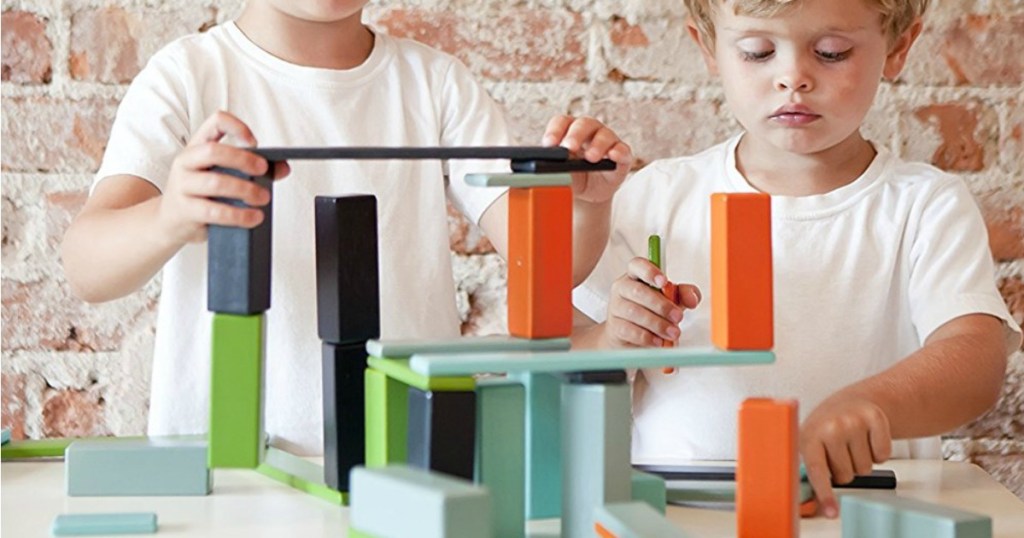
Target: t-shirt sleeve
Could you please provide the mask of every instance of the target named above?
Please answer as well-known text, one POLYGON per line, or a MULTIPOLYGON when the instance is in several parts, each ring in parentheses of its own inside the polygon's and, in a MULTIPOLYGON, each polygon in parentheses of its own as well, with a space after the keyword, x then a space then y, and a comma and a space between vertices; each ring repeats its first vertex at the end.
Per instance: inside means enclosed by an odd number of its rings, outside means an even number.
POLYGON ((988 245, 986 229, 979 209, 968 189, 959 179, 949 178, 934 193, 922 208, 918 227, 910 251, 909 295, 912 319, 922 345, 937 328, 959 316, 979 313, 991 315, 1005 321, 1007 354, 1020 347, 1021 331, 1011 316, 995 285, 994 265, 988 245))

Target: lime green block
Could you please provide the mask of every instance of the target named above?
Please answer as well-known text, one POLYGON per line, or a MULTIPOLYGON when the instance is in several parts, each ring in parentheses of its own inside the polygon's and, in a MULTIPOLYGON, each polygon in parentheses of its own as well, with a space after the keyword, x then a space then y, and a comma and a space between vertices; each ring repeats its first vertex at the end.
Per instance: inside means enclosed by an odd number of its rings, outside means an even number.
POLYGON ((665 514, 666 508, 666 491, 665 480, 659 476, 654 475, 635 470, 633 470, 631 479, 632 485, 632 500, 645 502, 661 514, 665 514))
POLYGON ((256 468, 262 459, 261 385, 264 344, 264 319, 262 314, 246 316, 214 313, 212 331, 210 422, 209 429, 209 468, 256 468))
POLYGON ((366 430, 365 447, 365 459, 367 467, 381 467, 394 463, 403 463, 407 461, 408 395, 408 386, 373 368, 366 368, 365 373, 365 426, 366 430))
POLYGON ((474 482, 488 488, 491 492, 495 517, 494 536, 505 538, 520 538, 524 536, 525 526, 525 485, 526 475, 525 452, 525 388, 520 382, 504 379, 481 380, 476 389, 477 405, 474 482))
POLYGON ((256 469, 256 471, 276 481, 324 500, 333 504, 342 505, 348 505, 348 497, 347 493, 337 491, 330 488, 325 485, 312 482, 300 477, 290 474, 267 463, 262 463, 256 469))
POLYGON ((382 538, 375 535, 361 531, 355 528, 350 526, 348 529, 348 538, 382 538))
POLYGON ((458 392, 475 390, 475 381, 473 377, 429 377, 413 371, 409 367, 410 359, 394 359, 375 357, 368 357, 368 365, 392 378, 424 391, 458 392))
MULTIPOLYGON (((62 458, 67 447, 75 441, 92 440, 107 440, 115 438, 109 437, 85 437, 81 438, 53 438, 34 440, 24 440, 12 441, 0 448, 0 457, 3 461, 40 458, 62 458)), ((131 440, 140 440, 146 437, 124 437, 116 439, 131 440)))

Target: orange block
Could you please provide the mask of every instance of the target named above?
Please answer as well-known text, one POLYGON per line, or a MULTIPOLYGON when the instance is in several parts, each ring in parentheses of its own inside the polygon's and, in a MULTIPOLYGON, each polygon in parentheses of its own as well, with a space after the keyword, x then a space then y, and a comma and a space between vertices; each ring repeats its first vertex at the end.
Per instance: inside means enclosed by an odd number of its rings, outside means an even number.
POLYGON ((771 232, 771 201, 769 195, 754 193, 716 193, 711 196, 712 233, 711 260, 711 327, 713 345, 724 350, 770 350, 773 346, 773 286, 771 232))
POLYGON ((572 193, 570 187, 533 187, 529 188, 512 188, 509 192, 509 208, 508 321, 509 331, 512 336, 535 339, 566 337, 570 335, 572 324, 572 193))
POLYGON ((595 523, 595 531, 599 538, 617 538, 619 537, 607 529, 599 523, 595 523))
MULTIPOLYGON (((663 296, 665 297, 674 304, 679 304, 678 295, 678 286, 668 281, 661 289, 663 296)), ((662 345, 663 348, 671 348, 675 347, 675 342, 668 340, 663 340, 662 345)), ((674 372, 674 368, 667 368, 663 369, 666 373, 674 372)))
POLYGON ((794 400, 780 400, 753 398, 742 403, 739 413, 738 452, 736 474, 737 489, 736 496, 738 538, 792 538, 798 536, 799 480, 798 437, 798 403, 794 400))

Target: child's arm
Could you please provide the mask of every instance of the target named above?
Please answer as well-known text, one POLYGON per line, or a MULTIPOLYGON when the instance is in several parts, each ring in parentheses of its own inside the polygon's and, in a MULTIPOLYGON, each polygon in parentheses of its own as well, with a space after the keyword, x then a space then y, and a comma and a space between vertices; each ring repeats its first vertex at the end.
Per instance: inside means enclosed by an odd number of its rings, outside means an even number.
POLYGON ((1003 321, 985 314, 968 314, 947 322, 931 334, 922 348, 885 371, 844 388, 823 402, 807 417, 801 428, 800 447, 811 484, 826 517, 836 517, 838 506, 830 484, 830 476, 838 483, 850 482, 855 474, 869 474, 873 463, 880 463, 890 458, 891 440, 936 435, 950 430, 975 418, 994 405, 999 397, 1007 365, 1003 321))
MULTIPOLYGON (((227 113, 218 113, 207 119, 173 163, 165 190, 162 194, 152 183, 131 175, 111 176, 100 182, 65 234, 62 246, 62 258, 67 277, 75 294, 92 303, 119 298, 141 288, 185 244, 204 240, 207 223, 253 228, 263 220, 261 210, 239 208, 211 201, 209 197, 234 198, 254 206, 262 206, 269 202, 269 193, 253 183, 227 175, 210 172, 209 168, 216 166, 236 169, 252 175, 264 175, 268 165, 265 159, 242 149, 218 143, 227 134, 233 135, 244 143, 255 146, 255 137, 241 121, 227 113)), ((275 172, 276 177, 287 175, 287 165, 282 164, 275 172)))

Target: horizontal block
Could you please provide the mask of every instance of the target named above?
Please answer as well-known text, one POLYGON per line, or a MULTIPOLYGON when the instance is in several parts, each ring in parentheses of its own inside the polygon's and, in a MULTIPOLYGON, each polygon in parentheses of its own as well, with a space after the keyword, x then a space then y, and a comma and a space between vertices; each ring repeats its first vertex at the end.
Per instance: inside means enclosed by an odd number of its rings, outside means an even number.
POLYGON ((571 384, 618 384, 627 382, 627 373, 623 370, 609 370, 605 371, 570 372, 559 374, 563 382, 571 384))
POLYGON ((333 159, 346 160, 410 160, 497 159, 522 160, 549 160, 564 161, 569 159, 569 150, 559 146, 466 146, 444 147, 385 147, 377 146, 355 147, 328 147, 274 147, 252 148, 252 152, 262 156, 271 161, 292 160, 329 160, 333 159))
MULTIPOLYGON (((634 469, 659 476, 667 480, 714 481, 730 481, 735 480, 735 467, 730 465, 653 465, 633 464, 634 469)), ((854 489, 896 489, 897 481, 894 471, 883 469, 875 469, 868 475, 856 475, 852 482, 841 485, 833 482, 832 486, 837 488, 854 489)), ((806 481, 806 473, 804 468, 801 464, 800 471, 801 480, 806 481)))
POLYGON ((371 340, 367 342, 367 352, 372 357, 396 359, 407 358, 415 354, 430 353, 442 353, 446 354, 492 352, 531 351, 568 351, 572 345, 568 338, 539 339, 528 339, 502 335, 467 337, 443 340, 371 340))
POLYGON ((892 493, 860 493, 839 496, 843 538, 915 538, 919 537, 938 538, 992 538, 992 519, 988 516, 910 498, 899 497, 892 493))
POLYGON ((132 534, 151 534, 157 532, 157 515, 153 513, 95 513, 91 514, 63 514, 56 516, 51 529, 52 536, 86 536, 132 534))
POLYGON ((261 463, 255 470, 261 474, 278 482, 336 505, 348 505, 348 497, 347 493, 334 490, 323 484, 322 477, 323 473, 322 468, 318 466, 318 471, 321 478, 314 482, 306 479, 307 473, 303 472, 301 477, 267 463, 261 463))
POLYGON ((455 354, 417 354, 410 359, 410 366, 413 371, 427 376, 447 376, 472 375, 481 373, 562 372, 661 367, 736 366, 774 363, 774 353, 769 351, 750 351, 728 352, 710 348, 644 348, 638 349, 594 350, 562 352, 520 353, 498 353, 465 355, 455 354))
POLYGON ((263 463, 309 483, 319 485, 326 485, 323 470, 323 466, 314 462, 280 449, 273 447, 268 447, 266 453, 263 463))
POLYGON ((515 187, 519 188, 540 187, 568 186, 572 184, 571 175, 567 173, 551 174, 514 173, 510 174, 466 174, 465 179, 466 183, 473 186, 486 187, 515 187))
POLYGON ((473 391, 476 385, 474 378, 467 376, 452 377, 444 376, 429 377, 413 371, 409 366, 409 359, 395 359, 371 357, 367 361, 368 366, 383 373, 389 377, 410 386, 426 391, 473 391))
MULTIPOLYGON (((666 496, 669 503, 683 504, 693 502, 712 502, 731 503, 735 502, 736 482, 732 480, 666 480, 666 496)), ((813 490, 808 482, 799 483, 798 500, 801 504, 813 498, 813 490)))
POLYGON ((65 462, 66 494, 70 496, 180 496, 207 495, 211 490, 212 477, 207 466, 207 445, 205 441, 152 438, 143 440, 103 440, 74 442, 66 449, 65 462))
POLYGON ((565 161, 533 160, 513 160, 511 163, 512 170, 517 173, 548 174, 575 172, 608 171, 616 169, 617 165, 615 162, 609 159, 603 159, 597 162, 592 162, 581 159, 574 159, 565 161))
POLYGON ((597 507, 594 511, 595 528, 599 536, 608 536, 616 538, 684 538, 688 535, 673 525, 661 514, 645 503, 634 501, 635 502, 612 503, 597 507))

